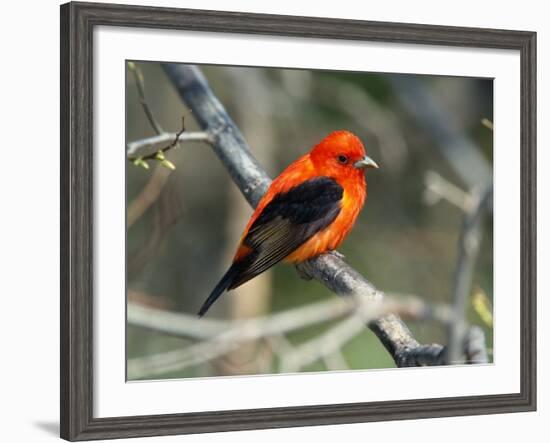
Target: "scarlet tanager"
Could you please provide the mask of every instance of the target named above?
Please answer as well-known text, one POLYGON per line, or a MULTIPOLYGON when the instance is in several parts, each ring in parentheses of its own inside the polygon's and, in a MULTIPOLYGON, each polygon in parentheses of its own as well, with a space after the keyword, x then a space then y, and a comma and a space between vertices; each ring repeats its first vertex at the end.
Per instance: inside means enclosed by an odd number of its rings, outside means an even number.
POLYGON ((280 262, 298 263, 337 248, 352 228, 364 203, 367 193, 364 169, 371 167, 378 168, 377 164, 367 156, 363 145, 357 136, 347 131, 335 131, 327 136, 309 152, 288 166, 272 183, 258 204, 243 233, 232 264, 201 307, 198 315, 203 316, 224 291, 234 289, 280 262))

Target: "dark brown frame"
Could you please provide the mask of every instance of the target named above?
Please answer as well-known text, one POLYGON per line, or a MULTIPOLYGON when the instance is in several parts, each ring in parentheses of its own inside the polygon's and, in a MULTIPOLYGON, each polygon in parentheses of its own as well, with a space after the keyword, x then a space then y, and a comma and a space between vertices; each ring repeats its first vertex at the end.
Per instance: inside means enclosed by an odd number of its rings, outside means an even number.
POLYGON ((84 3, 70 3, 61 6, 61 382, 61 437, 71 441, 82 440, 242 430, 449 416, 532 411, 536 408, 536 33, 531 32, 303 17, 84 3), (92 320, 93 290, 93 184, 92 105, 93 28, 98 25, 188 30, 324 38, 519 50, 521 59, 521 371, 521 393, 511 394, 345 404, 161 415, 93 418, 93 324, 92 320))

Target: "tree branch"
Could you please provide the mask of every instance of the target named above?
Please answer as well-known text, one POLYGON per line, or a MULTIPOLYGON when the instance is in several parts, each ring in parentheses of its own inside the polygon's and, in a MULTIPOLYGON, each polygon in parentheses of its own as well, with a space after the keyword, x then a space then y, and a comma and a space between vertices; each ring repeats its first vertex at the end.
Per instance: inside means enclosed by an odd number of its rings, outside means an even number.
POLYGON ((128 66, 129 71, 133 74, 138 94, 138 98, 140 103, 141 104, 145 114, 153 129, 157 134, 162 134, 164 131, 154 116, 146 97, 144 80, 142 72, 137 65, 133 62, 128 62, 127 66, 128 66))
MULTIPOLYGON (((269 343, 274 343, 273 349, 281 356, 281 369, 288 371, 296 371, 339 350, 343 345, 363 330, 366 324, 373 322, 380 317, 388 319, 401 312, 416 312, 423 302, 412 297, 400 298, 387 297, 378 301, 359 295, 352 297, 331 299, 291 309, 278 313, 251 319, 242 319, 235 321, 200 319, 188 314, 174 313, 135 304, 128 304, 128 323, 137 326, 178 337, 195 339, 201 341, 187 347, 144 357, 135 358, 128 360, 128 377, 132 379, 152 377, 205 363, 229 353, 245 343, 261 339, 269 339, 269 343), (344 320, 321 335, 298 346, 294 346, 281 339, 284 335, 296 330, 344 317, 344 320)), ((397 354, 400 359, 401 366, 426 365, 434 361, 439 361, 442 351, 439 345, 412 347, 407 353, 397 354)), ((395 344, 395 349, 410 343, 409 339, 404 337, 401 344, 395 344)))
POLYGON ((318 336, 300 345, 293 347, 293 349, 282 355, 279 373, 283 373, 296 372, 305 367, 319 360, 327 357, 340 349, 348 342, 364 330, 364 323, 362 317, 357 315, 352 315, 318 336))
POLYGON ((458 245, 458 257, 453 279, 452 303, 453 307, 453 319, 448 328, 448 363, 459 363, 463 361, 463 348, 462 344, 467 331, 467 327, 465 319, 467 305, 477 258, 479 253, 482 237, 482 224, 485 215, 492 201, 493 185, 489 184, 482 192, 472 192, 474 202, 465 217, 458 245))
POLYGON ((128 204, 127 215, 127 229, 131 228, 134 224, 151 206, 159 197, 166 184, 171 172, 171 170, 159 164, 158 164, 149 178, 146 184, 142 189, 136 198, 135 198, 128 204))
POLYGON ((475 145, 454 122, 454 120, 448 111, 429 89, 419 79, 409 76, 397 74, 387 76, 404 108, 431 137, 447 160, 449 165, 462 180, 469 189, 487 182, 492 176, 491 167, 475 145))
POLYGON ((428 170, 425 174, 424 178, 425 186, 424 199, 426 204, 433 205, 444 199, 467 214, 475 204, 473 196, 447 180, 438 173, 432 170, 428 170))
MULTIPOLYGON (((339 368, 345 368, 343 357, 334 356, 344 344, 363 330, 365 325, 385 313, 401 315, 418 320, 434 320, 447 325, 450 318, 450 308, 445 305, 428 305, 422 298, 409 295, 390 295, 379 301, 361 296, 332 299, 302 306, 267 316, 244 320, 199 319, 194 315, 171 312, 134 303, 128 303, 127 323, 159 333, 202 342, 183 349, 130 360, 128 375, 132 378, 145 378, 205 363, 231 352, 247 342, 264 339, 281 359, 281 367, 289 371, 295 371, 321 359, 332 365, 337 364, 339 368), (297 346, 293 346, 285 339, 285 334, 317 324, 337 319, 347 317, 342 322, 325 333, 297 346)), ((403 356, 402 364, 413 366, 437 357, 428 353, 437 351, 437 347, 424 347, 403 356)))
POLYGON ((150 151, 150 149, 159 147, 175 140, 178 142, 188 142, 199 141, 209 143, 211 142, 211 137, 208 133, 200 131, 195 132, 171 133, 165 133, 127 143, 127 156, 129 160, 136 158, 138 151, 150 151))
POLYGON ((482 329, 478 326, 472 326, 468 331, 464 339, 464 352, 466 359, 466 363, 471 364, 485 364, 489 362, 487 349, 485 341, 485 335, 482 329))
MULTIPOLYGON (((128 302, 127 318, 128 324, 147 329, 162 334, 194 340, 203 340, 211 338, 239 324, 239 322, 227 320, 207 318, 200 319, 195 315, 165 310, 134 302, 128 302)), ((416 321, 435 321, 447 326, 452 320, 452 313, 449 305, 433 305, 426 303, 422 297, 391 293, 382 299, 387 303, 392 303, 392 313, 416 321)), ((336 319, 352 312, 354 308, 352 304, 342 304, 350 298, 334 298, 327 301, 310 304, 285 311, 287 316, 293 315, 294 310, 298 310, 299 315, 303 316, 303 323, 298 322, 291 322, 291 330, 307 327, 312 320, 318 323, 336 319), (309 315, 309 310, 301 311, 310 307, 315 307, 313 312, 318 318, 312 319, 313 314, 309 315)), ((280 332, 289 332, 288 329, 280 332)), ((364 302, 369 302, 367 297, 364 302)))
MULTIPOLYGON (((213 136, 212 147, 249 203, 254 207, 268 188, 271 180, 252 155, 240 131, 228 115, 223 106, 210 89, 205 78, 197 67, 183 64, 163 64, 164 69, 182 99, 192 111, 202 129, 213 136)), ((368 324, 390 353, 398 366, 418 364, 442 364, 443 347, 439 345, 421 346, 414 338, 403 322, 396 315, 389 315, 368 324)), ((379 299, 383 297, 382 293, 356 271, 340 259, 331 254, 325 254, 309 261, 306 265, 310 275, 323 283, 334 292, 340 295, 360 294, 371 299, 379 299)))
POLYGON ((347 303, 341 299, 333 299, 254 319, 242 319, 237 322, 201 319, 184 314, 169 313, 145 307, 129 306, 128 313, 128 322, 132 324, 139 323, 143 326, 180 336, 189 336, 206 340, 185 348, 145 357, 128 360, 128 377, 134 379, 153 376, 197 365, 219 357, 235 349, 245 342, 269 336, 276 336, 326 321, 339 318, 353 311, 355 307, 353 303, 347 303))
MULTIPOLYGON (((206 340, 238 327, 239 331, 253 329, 264 332, 256 332, 265 335, 274 335, 284 333, 303 328, 319 323, 339 318, 353 311, 354 307, 352 303, 346 303, 341 299, 332 299, 330 300, 306 305, 269 316, 236 321, 205 318, 200 319, 195 315, 165 311, 129 302, 127 316, 129 324, 146 328, 160 333, 198 340, 206 340), (239 326, 243 323, 249 326, 239 326)), ((238 336, 239 332, 233 332, 231 336, 238 336)))
POLYGON ((133 75, 136 85, 138 99, 151 126, 157 135, 153 137, 130 143, 127 146, 127 156, 128 160, 132 161, 138 158, 142 160, 154 159, 158 151, 144 155, 137 156, 137 151, 144 148, 156 146, 157 144, 171 142, 171 144, 159 150, 164 152, 178 145, 179 141, 189 141, 193 140, 208 141, 208 135, 204 133, 195 133, 183 135, 185 128, 184 120, 182 117, 182 126, 180 131, 175 134, 169 134, 165 132, 156 118, 146 97, 144 76, 140 68, 133 62, 127 62, 128 69, 133 75))
POLYGON ((163 67, 183 101, 189 106, 202 129, 210 135, 212 140, 212 147, 247 200, 252 206, 256 205, 267 189, 271 181, 252 154, 240 131, 228 115, 221 103, 208 86, 206 80, 200 70, 194 66, 179 64, 163 64, 163 67))

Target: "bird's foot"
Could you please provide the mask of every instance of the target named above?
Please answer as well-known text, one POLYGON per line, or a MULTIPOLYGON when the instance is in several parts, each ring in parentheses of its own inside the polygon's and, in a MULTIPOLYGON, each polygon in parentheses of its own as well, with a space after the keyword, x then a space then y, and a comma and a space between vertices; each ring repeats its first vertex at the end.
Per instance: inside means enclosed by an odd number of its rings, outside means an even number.
POLYGON ((306 260, 306 262, 298 263, 295 267, 300 278, 304 279, 305 280, 312 280, 312 276, 309 270, 309 266, 307 262, 306 260))
POLYGON ((344 255, 336 250, 331 250, 333 251, 329 251, 329 255, 330 254, 340 259, 345 259, 345 255, 344 255))

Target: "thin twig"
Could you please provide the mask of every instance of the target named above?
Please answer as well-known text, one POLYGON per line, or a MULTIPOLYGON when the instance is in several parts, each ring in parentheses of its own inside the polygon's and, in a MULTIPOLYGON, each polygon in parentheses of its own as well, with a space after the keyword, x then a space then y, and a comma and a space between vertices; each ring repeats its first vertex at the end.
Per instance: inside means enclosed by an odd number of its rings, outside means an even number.
POLYGON ((295 346, 292 351, 283 356, 280 368, 281 373, 295 372, 326 357, 342 348, 348 342, 364 330, 364 321, 362 316, 352 315, 331 328, 325 332, 299 346, 295 346))
POLYGON ((199 340, 211 339, 221 334, 229 334, 229 336, 239 336, 242 331, 249 331, 254 329, 254 334, 261 336, 269 336, 289 332, 296 329, 301 329, 311 325, 339 318, 353 311, 354 305, 348 300, 343 300, 340 297, 287 310, 280 313, 236 321, 206 318, 200 319, 195 315, 166 311, 129 303, 127 317, 128 323, 155 331, 160 333, 199 340))
MULTIPOLYGON (((158 333, 196 340, 203 340, 211 338, 238 325, 240 322, 219 319, 207 318, 199 319, 194 315, 181 312, 174 312, 153 308, 135 303, 128 303, 127 319, 128 324, 144 328, 158 333)), ((452 320, 452 313, 449 305, 437 304, 428 304, 423 297, 393 293, 386 296, 385 300, 392 303, 393 312, 413 321, 437 321, 445 326, 452 320)), ((334 298, 329 300, 321 302, 326 308, 317 312, 319 323, 334 319, 352 311, 354 306, 347 304, 343 307, 341 298, 334 298), (344 313, 340 311, 346 309, 344 313)), ((293 308, 299 310, 297 314, 302 315, 302 310, 309 306, 318 308, 318 304, 310 304, 305 307, 293 308)), ((293 323, 295 329, 300 329, 306 326, 299 323, 293 323)), ((294 310, 287 310, 285 315, 291 315, 294 310)), ((309 322, 309 315, 305 315, 304 320, 309 322)), ((245 321, 258 321, 258 318, 245 321)))
MULTIPOLYGON (((336 311, 332 300, 328 302, 324 302, 295 309, 289 311, 260 318, 239 321, 237 325, 210 339, 185 348, 158 354, 128 360, 128 378, 133 379, 149 378, 161 375, 169 372, 178 371, 207 362, 226 354, 237 348, 243 343, 272 335, 278 336, 293 330, 319 323, 324 320, 341 317, 355 308, 353 303, 346 303, 341 300, 340 307, 336 311)), ((372 320, 392 307, 380 305, 373 307, 369 316, 372 320)), ((364 322, 360 326, 364 328, 364 322)))
POLYGON ((392 293, 387 292, 386 297, 392 300, 396 303, 396 314, 405 319, 418 322, 434 321, 443 325, 448 325, 453 319, 451 307, 447 304, 435 303, 429 303, 427 297, 410 294, 392 293))
POLYGON ((177 138, 178 142, 201 142, 212 143, 212 136, 206 132, 200 131, 188 132, 181 133, 178 138, 177 133, 165 133, 127 143, 127 156, 130 160, 139 157, 135 154, 139 151, 149 151, 149 150, 165 144, 177 138))
POLYGON ((457 207, 466 213, 470 212, 472 207, 475 203, 472 195, 466 192, 443 177, 438 173, 432 170, 428 170, 425 174, 424 181, 426 186, 424 196, 424 200, 428 205, 433 205, 444 199, 451 204, 457 207))
POLYGON ((127 229, 129 229, 147 210, 158 198, 167 182, 170 175, 171 170, 158 164, 145 185, 138 195, 129 203, 127 211, 127 229))
POLYGON ((286 337, 283 333, 279 335, 265 337, 266 342, 268 343, 274 354, 275 354, 281 357, 287 353, 291 352, 294 347, 290 341, 286 337))
POLYGON ((145 83, 143 73, 136 63, 132 62, 128 62, 128 70, 132 73, 135 80, 138 95, 138 99, 143 109, 150 124, 157 136, 152 138, 154 141, 151 145, 151 139, 145 139, 127 144, 127 160, 134 161, 139 158, 143 161, 157 158, 159 151, 163 153, 177 146, 182 141, 189 141, 193 140, 208 141, 209 137, 208 134, 202 132, 189 134, 185 137, 181 137, 185 131, 184 119, 182 116, 182 123, 181 130, 175 134, 167 134, 155 117, 150 105, 146 97, 145 83), (141 156, 135 155, 137 151, 143 148, 153 146, 159 143, 164 143, 172 139, 172 143, 152 153, 141 156))
POLYGON ((478 326, 472 326, 467 332, 464 338, 464 354, 466 358, 466 363, 471 364, 485 364, 489 362, 488 353, 485 341, 485 335, 482 329, 478 326))
POLYGON ((481 121, 482 125, 491 130, 492 132, 494 129, 494 125, 492 121, 487 118, 483 118, 481 121))
MULTIPOLYGON (((158 199, 154 201, 152 218, 151 219, 151 228, 140 247, 136 249, 133 253, 128 255, 127 266, 128 275, 138 275, 157 253, 161 247, 163 238, 168 234, 169 228, 175 225, 182 215, 181 199, 179 197, 180 188, 176 186, 165 185, 161 194, 159 190, 159 195, 158 199)), ((128 211, 128 218, 133 215, 128 211)))
POLYGON ((182 117, 182 125, 180 130, 174 135, 171 143, 156 151, 149 154, 137 157, 135 156, 129 155, 127 150, 127 156, 128 160, 133 161, 139 158, 143 161, 153 159, 157 159, 160 151, 163 153, 177 146, 180 142, 180 138, 185 131, 185 124, 184 117, 182 117))
MULTIPOLYGON (((174 169, 173 165, 170 161, 159 157, 159 150, 154 153, 144 156, 133 156, 127 152, 127 156, 128 160, 136 162, 147 169, 150 167, 144 160, 155 158, 160 161, 147 183, 136 198, 129 203, 127 214, 127 228, 130 228, 147 210, 157 199, 165 185, 172 169, 174 169)), ((163 136, 164 132, 161 126, 156 119, 146 98, 144 77, 142 72, 134 62, 128 62, 128 67, 135 79, 139 100, 150 123, 153 129, 157 134, 157 138, 163 136)), ((164 153, 167 149, 177 145, 179 138, 184 131, 184 121, 182 117, 182 128, 180 132, 173 137, 174 141, 160 152, 164 153)))
POLYGON ((140 68, 133 62, 128 62, 127 66, 131 73, 132 73, 135 80, 138 94, 139 101, 142 106, 147 118, 151 125, 154 131, 158 134, 164 133, 164 131, 154 116, 154 115, 146 98, 144 79, 143 74, 140 68))
MULTIPOLYGON (((245 320, 231 321, 207 318, 199 319, 194 315, 170 312, 130 303, 128 305, 127 318, 128 324, 145 328, 163 334, 201 341, 183 349, 131 360, 129 364, 129 378, 145 378, 201 364, 226 354, 237 348, 244 343, 265 338, 287 368, 291 366, 296 370, 319 359, 325 359, 338 350, 337 340, 341 346, 363 330, 365 325, 385 312, 391 313, 404 314, 412 318, 424 319, 436 312, 445 313, 439 320, 447 321, 449 308, 444 306, 428 309, 427 304, 417 297, 409 296, 397 296, 387 297, 383 300, 373 300, 367 297, 359 295, 354 298, 336 298, 288 310, 277 314, 245 320), (352 334, 352 324, 343 325, 332 332, 298 346, 294 346, 284 338, 285 334, 317 324, 344 317, 351 314, 355 319, 356 333, 352 334)), ((419 349, 401 357, 403 362, 413 362, 412 357, 429 360, 427 356, 423 356, 419 349)), ((431 351, 438 350, 432 346, 431 351)))
POLYGON ((387 77, 394 88, 403 107, 416 121, 432 139, 446 159, 449 165, 462 180, 468 189, 484 184, 492 177, 492 170, 491 166, 475 144, 467 137, 462 129, 456 125, 449 111, 425 85, 422 81, 414 76, 395 74, 387 77))
POLYGON ((348 364, 343 354, 342 350, 339 349, 327 355, 323 356, 323 361, 327 368, 327 370, 334 371, 339 371, 346 370, 350 369, 348 364))
POLYGON ((214 320, 209 318, 199 319, 197 316, 157 309, 134 303, 127 303, 127 321, 129 325, 136 326, 155 332, 183 338, 190 338, 196 340, 204 340, 209 339, 229 329, 230 325, 230 321, 218 320, 214 320))
MULTIPOLYGON (((340 299, 326 301, 308 305, 280 313, 248 320, 239 320, 236 325, 232 326, 210 339, 182 349, 140 358, 130 359, 128 363, 128 378, 135 379, 150 377, 200 364, 221 356, 237 348, 241 343, 269 336, 278 336, 282 334, 343 316, 350 313, 354 308, 354 304, 340 299)), ((207 325, 202 330, 202 320, 196 318, 192 319, 201 325, 196 325, 186 316, 187 325, 177 320, 183 314, 173 314, 171 317, 163 315, 164 329, 167 324, 171 324, 170 331, 179 335, 195 333, 200 329, 202 333, 209 328, 211 333, 212 326, 207 325)), ((137 310, 133 307, 129 312, 128 322, 132 323, 137 310)), ((149 308, 142 308, 141 315, 146 311, 150 312, 149 308)), ((149 318, 148 324, 152 325, 149 318)))

